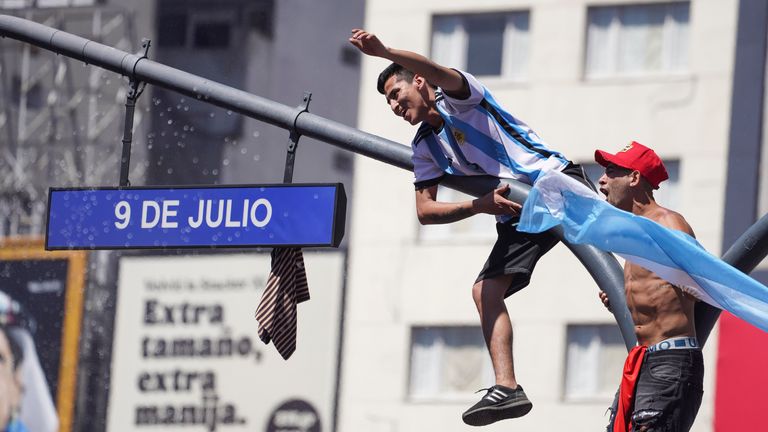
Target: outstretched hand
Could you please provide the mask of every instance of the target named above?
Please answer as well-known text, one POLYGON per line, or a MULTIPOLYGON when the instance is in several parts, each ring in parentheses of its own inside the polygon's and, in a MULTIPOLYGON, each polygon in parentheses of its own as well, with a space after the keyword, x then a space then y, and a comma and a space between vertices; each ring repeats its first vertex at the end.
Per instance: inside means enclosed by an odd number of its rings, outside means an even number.
POLYGON ((387 53, 387 49, 377 36, 362 29, 352 29, 352 35, 349 39, 349 42, 365 54, 371 56, 384 57, 387 53))
POLYGON ((509 188, 509 184, 504 184, 483 196, 473 201, 473 210, 477 213, 484 213, 494 215, 518 215, 522 209, 521 205, 506 198, 509 188))

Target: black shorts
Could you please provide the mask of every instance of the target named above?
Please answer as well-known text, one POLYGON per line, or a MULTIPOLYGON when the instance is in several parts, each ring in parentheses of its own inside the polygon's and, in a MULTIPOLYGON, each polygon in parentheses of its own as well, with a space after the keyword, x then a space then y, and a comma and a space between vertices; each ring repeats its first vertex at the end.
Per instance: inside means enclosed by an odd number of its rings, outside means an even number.
MULTIPOLYGON (((504 275, 515 274, 505 294, 506 298, 528 285, 535 265, 542 256, 558 243, 559 238, 548 232, 534 234, 517 231, 519 216, 503 223, 497 223, 496 227, 498 236, 495 244, 476 281, 498 277, 504 275)), ((562 172, 595 190, 594 186, 587 176, 583 168, 577 164, 570 163, 562 172)))

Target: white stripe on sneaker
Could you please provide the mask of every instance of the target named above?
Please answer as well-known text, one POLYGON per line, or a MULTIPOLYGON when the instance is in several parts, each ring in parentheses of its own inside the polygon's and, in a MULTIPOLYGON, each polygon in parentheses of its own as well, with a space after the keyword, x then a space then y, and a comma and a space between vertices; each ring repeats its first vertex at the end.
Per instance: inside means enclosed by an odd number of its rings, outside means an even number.
POLYGON ((509 397, 508 396, 508 395, 498 389, 494 389, 493 394, 498 397, 503 398, 509 397))
POLYGON ((492 401, 493 403, 497 403, 504 399, 508 397, 509 395, 498 389, 494 389, 483 398, 492 401))

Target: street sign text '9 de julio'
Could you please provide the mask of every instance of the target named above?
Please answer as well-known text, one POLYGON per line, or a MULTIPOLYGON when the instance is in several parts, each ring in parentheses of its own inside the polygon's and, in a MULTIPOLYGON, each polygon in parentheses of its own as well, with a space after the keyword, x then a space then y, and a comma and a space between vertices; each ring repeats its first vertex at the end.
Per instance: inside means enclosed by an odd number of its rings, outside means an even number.
POLYGON ((283 184, 277 185, 194 187, 69 188, 52 188, 49 193, 46 249, 114 249, 214 247, 338 246, 344 234, 346 195, 342 184, 283 184))

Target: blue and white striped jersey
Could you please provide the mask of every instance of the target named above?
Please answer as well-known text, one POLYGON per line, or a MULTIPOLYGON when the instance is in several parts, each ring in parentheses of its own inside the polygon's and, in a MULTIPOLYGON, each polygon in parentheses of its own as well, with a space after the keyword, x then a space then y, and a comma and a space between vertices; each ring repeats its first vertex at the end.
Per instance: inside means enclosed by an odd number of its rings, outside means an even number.
POLYGON ((471 94, 467 99, 461 100, 452 98, 438 91, 436 97, 436 106, 445 123, 441 130, 435 131, 428 123, 422 123, 412 142, 415 182, 417 188, 435 185, 446 174, 465 176, 486 175, 517 180, 531 185, 543 171, 564 169, 569 162, 561 153, 548 148, 541 138, 528 126, 501 108, 489 91, 471 74, 459 71, 466 78, 471 94))

